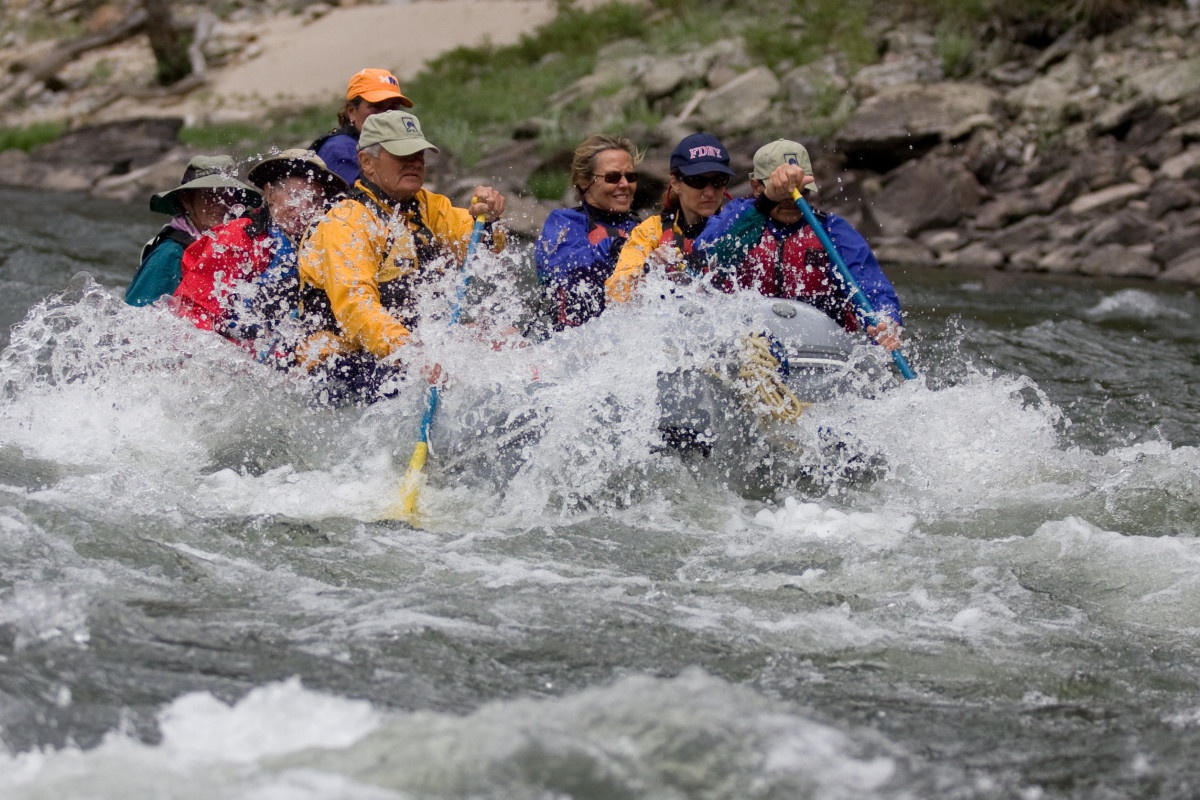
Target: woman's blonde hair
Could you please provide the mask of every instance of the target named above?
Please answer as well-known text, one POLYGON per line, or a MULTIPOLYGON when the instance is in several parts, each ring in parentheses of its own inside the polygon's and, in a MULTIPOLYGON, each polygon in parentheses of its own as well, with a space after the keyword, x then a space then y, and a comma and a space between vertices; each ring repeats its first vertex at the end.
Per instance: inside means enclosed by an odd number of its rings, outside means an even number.
POLYGON ((635 165, 643 159, 643 153, 638 150, 631 140, 623 136, 604 134, 591 134, 574 151, 571 166, 571 181, 581 198, 592 181, 598 155, 602 152, 615 149, 624 150, 630 155, 635 165))

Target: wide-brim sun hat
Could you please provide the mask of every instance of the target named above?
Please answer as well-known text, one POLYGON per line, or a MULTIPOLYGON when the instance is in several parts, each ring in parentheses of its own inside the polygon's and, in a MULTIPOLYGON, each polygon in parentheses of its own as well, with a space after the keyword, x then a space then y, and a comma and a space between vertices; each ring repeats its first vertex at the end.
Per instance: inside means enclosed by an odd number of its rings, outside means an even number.
MULTIPOLYGON (((801 144, 791 140, 779 139, 759 148, 754 155, 752 172, 749 177, 764 182, 776 168, 786 163, 795 162, 809 175, 814 174, 808 150, 801 144)), ((816 184, 812 183, 805 186, 805 190, 814 193, 818 191, 816 184)))
POLYGON ((423 150, 439 152, 438 148, 424 138, 418 118, 409 112, 400 110, 393 110, 371 115, 364 121, 358 143, 359 150, 378 144, 394 155, 403 157, 412 155, 423 150))
POLYGON ((179 201, 183 193, 191 190, 214 189, 226 189, 236 193, 239 201, 250 207, 257 207, 262 201, 259 191, 236 177, 236 165, 231 156, 196 156, 189 160, 178 186, 168 191, 157 193, 151 197, 149 205, 151 211, 176 216, 185 213, 179 201))
POLYGON ((300 148, 286 150, 267 158, 248 171, 247 179, 261 189, 271 182, 288 177, 298 177, 317 182, 324 190, 327 197, 345 192, 349 187, 345 180, 329 169, 324 161, 312 151, 300 148))

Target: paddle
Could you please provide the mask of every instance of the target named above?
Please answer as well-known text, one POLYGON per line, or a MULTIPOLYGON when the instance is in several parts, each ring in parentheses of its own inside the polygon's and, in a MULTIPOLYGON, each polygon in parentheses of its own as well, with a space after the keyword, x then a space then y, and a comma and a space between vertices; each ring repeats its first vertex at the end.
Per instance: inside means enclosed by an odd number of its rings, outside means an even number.
MULTIPOLYGON (((816 216, 814 211, 801 194, 800 189, 792 188, 792 197, 805 219, 836 266, 843 280, 851 290, 851 299, 865 318, 874 321, 878 320, 878 315, 857 281, 834 246, 827 232, 816 216)), ((911 380, 916 377, 900 350, 892 350, 891 356, 905 379, 911 380)))
MULTIPOLYGON (((428 454, 429 431, 438 405, 439 395, 437 386, 430 384, 426 408, 421 421, 418 441, 411 456, 407 472, 401 486, 401 496, 400 513, 402 518, 411 523, 415 521, 417 503, 423 470, 428 454)), ((473 257, 481 237, 486 219, 485 215, 481 214, 476 219, 469 241, 466 255, 463 264, 462 278, 459 282, 455 300, 452 305, 449 326, 456 324, 461 313, 462 302, 465 296, 470 277, 466 270, 473 257)), ((472 204, 477 203, 477 198, 472 198, 472 204)))

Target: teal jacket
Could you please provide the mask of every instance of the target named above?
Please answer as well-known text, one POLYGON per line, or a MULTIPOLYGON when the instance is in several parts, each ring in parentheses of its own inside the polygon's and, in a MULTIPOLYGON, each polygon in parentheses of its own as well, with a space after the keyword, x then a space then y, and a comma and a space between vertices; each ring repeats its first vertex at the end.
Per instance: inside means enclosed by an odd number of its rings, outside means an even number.
POLYGON ((134 306, 144 306, 152 303, 161 296, 174 294, 182 279, 181 261, 184 250, 194 239, 186 233, 167 225, 144 247, 140 266, 125 293, 125 303, 134 306))

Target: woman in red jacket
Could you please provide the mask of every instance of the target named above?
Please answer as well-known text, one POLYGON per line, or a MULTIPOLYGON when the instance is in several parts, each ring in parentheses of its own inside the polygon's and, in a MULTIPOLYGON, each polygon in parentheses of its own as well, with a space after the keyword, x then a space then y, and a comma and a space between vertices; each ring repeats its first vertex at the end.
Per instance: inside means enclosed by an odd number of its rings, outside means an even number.
POLYGON ((296 306, 287 299, 297 291, 296 249, 306 229, 319 216, 330 201, 346 190, 346 182, 326 168, 323 160, 306 150, 292 149, 266 159, 250 170, 246 178, 261 189, 266 204, 246 216, 215 227, 187 248, 182 259, 183 278, 174 295, 176 313, 192 320, 200 329, 213 330, 245 346, 252 346, 256 338, 278 317, 287 315, 296 306))

